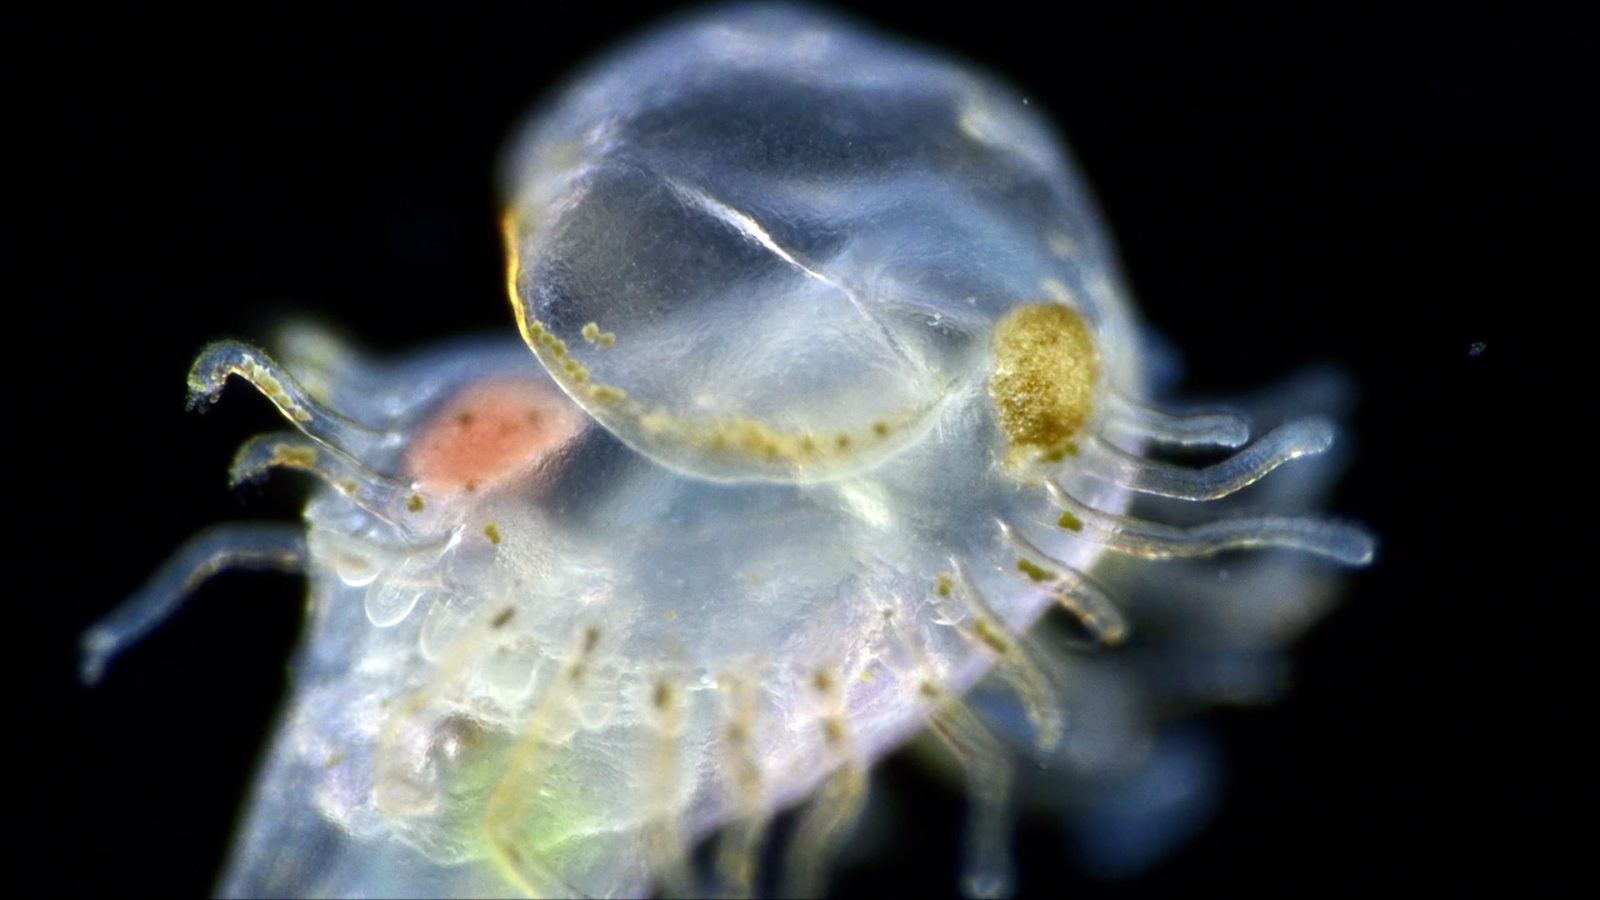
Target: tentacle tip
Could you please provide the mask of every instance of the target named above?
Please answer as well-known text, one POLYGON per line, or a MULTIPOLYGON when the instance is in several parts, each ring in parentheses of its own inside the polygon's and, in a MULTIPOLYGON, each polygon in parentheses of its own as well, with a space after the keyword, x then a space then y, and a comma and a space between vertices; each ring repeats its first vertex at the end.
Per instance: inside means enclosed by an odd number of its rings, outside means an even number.
POLYGON ((215 403, 219 391, 214 388, 191 382, 186 396, 185 407, 187 411, 192 412, 198 411, 203 412, 215 403))
POLYGON ((258 481, 262 476, 263 472, 259 467, 251 466, 237 466, 230 468, 227 485, 229 490, 237 490, 248 484, 258 481))
POLYGON ((997 869, 986 869, 982 871, 966 873, 961 880, 962 892, 964 896, 975 898, 1003 898, 1011 896, 1014 886, 1009 872, 997 869))
POLYGON ((1194 432, 1190 439, 1194 442, 1224 449, 1235 449, 1245 446, 1257 435, 1256 424, 1246 413, 1235 409, 1221 408, 1211 412, 1206 412, 1180 417, 1187 419, 1194 432))
POLYGON ((1354 567, 1363 567, 1371 564, 1376 558, 1377 541, 1374 536, 1362 529, 1351 526, 1347 540, 1348 546, 1344 548, 1344 553, 1339 558, 1341 562, 1354 567))
POLYGON ((203 411, 216 403, 222 392, 226 378, 225 373, 220 373, 205 366, 205 360, 203 356, 191 371, 187 380, 186 409, 190 411, 203 411))
POLYGON ((1049 754, 1059 746, 1064 735, 1062 727, 1055 726, 1048 729, 1039 731, 1035 734, 1034 745, 1041 755, 1049 754))
POLYGON ((1354 524, 1328 523, 1320 539, 1307 548, 1343 566, 1355 568, 1369 566, 1376 557, 1376 538, 1364 528, 1354 524))
POLYGON ((1333 422, 1320 416, 1316 416, 1294 421, 1291 426, 1296 430, 1296 446, 1302 453, 1307 455, 1321 453, 1330 448, 1335 441, 1337 430, 1333 422))
POLYGON ((1243 446, 1249 442, 1253 433, 1252 423, 1243 414, 1228 413, 1216 415, 1217 421, 1214 433, 1210 436, 1216 446, 1228 449, 1235 449, 1243 446))
POLYGON ((80 640, 80 656, 78 670, 78 677, 81 684, 88 688, 94 688, 102 679, 115 651, 112 639, 101 629, 92 627, 84 633, 80 640))
POLYGON ((215 402, 223 390, 230 371, 229 360, 248 350, 248 346, 236 340, 219 340, 208 344, 196 357, 186 377, 188 408, 192 410, 215 402))
POLYGON ((241 448, 230 466, 228 474, 228 489, 237 489, 245 485, 262 479, 270 467, 270 462, 261 460, 253 454, 249 453, 250 445, 241 448))

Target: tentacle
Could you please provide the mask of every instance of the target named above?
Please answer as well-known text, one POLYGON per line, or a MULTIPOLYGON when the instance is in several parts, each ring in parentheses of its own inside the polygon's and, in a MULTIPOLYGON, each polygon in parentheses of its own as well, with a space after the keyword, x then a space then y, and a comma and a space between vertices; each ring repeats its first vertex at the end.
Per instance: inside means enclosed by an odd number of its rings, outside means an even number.
POLYGON ((1088 443, 1098 451, 1091 470, 1112 482, 1139 492, 1191 501, 1210 500, 1229 495, 1255 482, 1289 460, 1323 452, 1334 440, 1334 427, 1325 420, 1312 418, 1288 423, 1273 430, 1231 457, 1211 466, 1193 468, 1150 460, 1127 452, 1100 439, 1091 439, 1088 443))
POLYGON ((756 692, 748 683, 740 679, 725 677, 718 682, 724 693, 722 740, 725 755, 724 782, 735 817, 719 839, 715 864, 719 891, 723 896, 744 897, 753 894, 758 859, 770 819, 762 775, 752 745, 756 692))
POLYGON ((652 821, 647 832, 647 841, 653 862, 652 869, 662 893, 668 896, 689 897, 697 893, 691 879, 678 802, 679 776, 677 750, 682 725, 681 718, 682 697, 678 685, 664 676, 657 681, 651 691, 650 704, 658 732, 652 765, 654 769, 652 821))
POLYGON ((811 685, 823 698, 828 708, 821 721, 825 750, 838 766, 820 788, 802 815, 794 836, 787 849, 784 871, 787 896, 802 897, 820 896, 824 891, 830 866, 839 844, 854 826, 863 805, 866 793, 866 771, 853 747, 835 675, 827 670, 817 670, 811 685))
MULTIPOLYGON (((1034 729, 1036 747, 1042 752, 1051 751, 1059 742, 1063 733, 1063 702, 1039 665, 1025 647, 1021 638, 1010 632, 989 607, 979 590, 958 560, 951 560, 960 592, 965 599, 972 619, 972 637, 991 655, 997 672, 1015 693, 1034 729)), ((939 586, 941 594, 947 591, 942 581, 939 586)))
POLYGON ((1020 534, 1013 526, 1002 520, 996 520, 1003 537, 1022 554, 1017 560, 1016 571, 1034 582, 1045 585, 1053 594, 1056 601, 1080 623, 1095 642, 1104 645, 1116 645, 1126 639, 1129 630, 1125 617, 1111 599, 1109 593, 1089 576, 1052 557, 1020 534))
POLYGON ((192 409, 216 401, 230 375, 240 376, 268 398, 294 427, 318 442, 337 448, 357 458, 369 458, 396 438, 385 432, 372 429, 323 406, 285 369, 259 348, 234 340, 223 340, 208 345, 195 360, 188 376, 189 404, 192 409))
POLYGON ((308 472, 318 477, 361 508, 405 532, 415 532, 418 516, 426 510, 428 505, 423 495, 407 482, 377 474, 340 450, 296 432, 285 431, 258 435, 247 440, 236 453, 229 479, 234 486, 263 477, 271 468, 284 468, 308 472))
POLYGON ((1362 529, 1348 524, 1304 517, 1267 516, 1219 520, 1188 527, 1174 526, 1123 516, 1106 514, 1081 503, 1053 480, 1045 483, 1052 501, 1063 511, 1057 525, 1117 552, 1146 558, 1203 557, 1231 550, 1268 547, 1296 549, 1353 566, 1367 564, 1374 555, 1374 539, 1362 529))
POLYGON ((507 759, 506 773, 492 791, 485 807, 483 829, 492 858, 509 881, 530 896, 539 896, 557 888, 571 895, 580 893, 561 880, 544 861, 525 849, 518 833, 529 813, 533 798, 540 796, 537 787, 541 756, 549 735, 564 731, 570 698, 582 690, 594 649, 600 638, 600 628, 591 626, 584 630, 578 650, 544 692, 530 717, 522 737, 507 759))
POLYGON ((1176 414, 1145 406, 1112 391, 1108 396, 1109 426, 1164 443, 1188 446, 1211 446, 1235 448, 1249 441, 1250 425, 1243 416, 1231 412, 1176 414))
POLYGON ((293 373, 311 397, 324 404, 337 385, 349 386, 370 383, 378 374, 372 362, 325 324, 302 318, 293 318, 284 322, 278 327, 270 344, 282 366, 293 373))
POLYGON ((303 574, 309 559, 303 527, 291 524, 254 523, 215 526, 193 537, 160 568, 143 587, 81 635, 80 679, 88 686, 97 683, 112 660, 167 619, 199 585, 217 573, 231 569, 275 570, 303 574))
POLYGON ((1012 761, 999 740, 959 698, 945 693, 931 682, 923 682, 922 693, 935 704, 929 714, 930 729, 953 754, 965 774, 970 800, 962 881, 964 892, 975 897, 1000 897, 1009 895, 1012 889, 1013 871, 1009 844, 1014 824, 1014 815, 1011 809, 1012 761))

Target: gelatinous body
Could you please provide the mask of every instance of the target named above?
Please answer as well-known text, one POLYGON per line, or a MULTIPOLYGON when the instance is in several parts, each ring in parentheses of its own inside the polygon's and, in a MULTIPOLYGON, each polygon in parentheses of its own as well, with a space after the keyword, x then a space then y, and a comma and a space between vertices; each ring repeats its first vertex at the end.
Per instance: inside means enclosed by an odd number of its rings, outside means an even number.
POLYGON ((1151 363, 1086 190, 1047 128, 1009 89, 967 68, 799 10, 730 10, 663 30, 608 57, 557 95, 512 143, 505 166, 508 285, 525 345, 470 343, 391 365, 367 361, 315 331, 294 331, 276 356, 228 341, 206 349, 189 378, 195 398, 209 399, 235 374, 258 386, 295 428, 246 443, 234 474, 245 479, 275 467, 311 470, 328 484, 307 506, 304 543, 279 531, 230 531, 199 542, 86 640, 86 675, 167 613, 190 583, 221 564, 306 566, 312 609, 289 706, 222 888, 235 894, 635 894, 648 888, 815 891, 859 811, 871 763, 928 726, 956 759, 973 796, 965 888, 979 894, 1004 893, 1014 754, 1055 761, 1063 806, 1101 810, 1093 789, 1153 758, 1149 709, 1249 693, 1251 669, 1315 614, 1325 593, 1316 560, 1363 565, 1372 543, 1359 529, 1298 515, 1219 516, 1212 502, 1245 489, 1294 507, 1313 491, 1310 474, 1249 486, 1286 462, 1328 448, 1332 427, 1318 419, 1292 421, 1207 467, 1156 460, 1153 449, 1244 446, 1249 427, 1235 414, 1176 415, 1141 406, 1151 363), (777 813, 809 799, 776 876, 758 872, 766 827, 777 813), (1217 583, 1209 557, 1265 547, 1258 563, 1236 562, 1232 584, 1217 583), (1059 644, 1124 644, 1133 635, 1131 654, 1065 655, 1059 644), (709 871, 688 863, 693 845, 718 836, 709 871), (1143 574, 1128 561, 1186 559, 1143 574))

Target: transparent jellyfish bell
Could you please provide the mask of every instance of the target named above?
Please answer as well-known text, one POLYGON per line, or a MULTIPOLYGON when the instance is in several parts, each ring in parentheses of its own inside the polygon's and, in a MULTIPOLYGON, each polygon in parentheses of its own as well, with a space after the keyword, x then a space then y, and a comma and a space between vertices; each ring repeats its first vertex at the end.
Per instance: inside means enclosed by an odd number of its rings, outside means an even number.
POLYGON ((970 70, 863 33, 832 29, 793 9, 762 7, 729 16, 729 28, 682 29, 672 39, 625 46, 579 78, 515 138, 501 174, 511 200, 505 228, 515 257, 512 278, 523 332, 552 373, 587 410, 632 447, 682 471, 710 478, 818 479, 856 471, 914 442, 949 401, 986 378, 989 329, 1008 308, 1045 299, 1041 284, 1070 295, 1092 328, 1114 330, 1126 319, 1088 198, 1054 139, 1012 91, 970 70))

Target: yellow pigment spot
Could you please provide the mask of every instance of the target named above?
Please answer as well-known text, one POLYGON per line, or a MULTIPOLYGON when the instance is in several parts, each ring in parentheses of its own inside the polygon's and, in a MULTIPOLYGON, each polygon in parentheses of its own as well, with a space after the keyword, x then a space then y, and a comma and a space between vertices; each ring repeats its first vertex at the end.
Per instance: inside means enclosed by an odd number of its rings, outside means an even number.
POLYGON ((829 746, 838 746, 844 741, 844 726, 837 716, 828 716, 823 721, 823 732, 829 746))
POLYGON ((975 630, 980 639, 998 655, 1005 656, 1010 653, 1010 644, 1006 637, 997 625, 986 619, 980 618, 974 621, 975 630))
POLYGON ((1073 453, 1073 440, 1092 413, 1099 363, 1087 325, 1077 312, 1063 305, 1039 304, 1014 308, 996 325, 992 338, 994 361, 989 387, 999 423, 1010 441, 1007 463, 1016 464, 1034 458, 1073 453))
POLYGON ((277 445, 273 457, 273 465, 308 468, 315 466, 318 456, 315 448, 286 445, 277 445))
POLYGON ((304 424, 311 420, 310 413, 296 403, 292 396, 272 374, 269 370, 253 361, 246 361, 240 367, 240 372, 293 421, 304 424))
POLYGON ((832 680, 830 675, 824 670, 818 669, 813 675, 813 687, 819 693, 825 695, 831 691, 832 685, 832 680))
MULTIPOLYGON (((525 341, 572 393, 599 406, 616 407, 610 414, 632 418, 645 436, 669 442, 691 451, 755 460, 768 467, 804 467, 824 465, 848 457, 855 447, 890 439, 923 412, 918 409, 872 421, 857 431, 820 435, 804 430, 784 430, 759 419, 743 416, 712 418, 682 416, 664 408, 650 408, 630 399, 622 388, 597 382, 591 370, 568 351, 568 346, 547 325, 527 316, 519 301, 516 306, 525 341)), ((616 334, 601 331, 598 322, 590 321, 578 330, 584 341, 601 349, 614 345, 616 334)))
POLYGON ((407 497, 406 504, 407 510, 414 513, 421 512, 425 506, 425 502, 422 496, 416 493, 412 493, 407 497))
POLYGON ((625 398, 625 392, 617 388, 605 385, 593 385, 589 391, 589 396, 596 402, 607 405, 619 402, 625 398))
POLYGON ((1068 457, 1076 457, 1078 454, 1078 449, 1075 443, 1070 442, 1063 446, 1049 451, 1041 455, 1041 460, 1050 463, 1057 463, 1068 457))
POLYGON ((497 545, 501 542, 501 534, 496 524, 492 522, 486 524, 483 529, 483 533, 492 544, 497 545))
MULTIPOLYGON (((781 431, 757 419, 743 417, 711 420, 680 418, 665 410, 657 409, 640 414, 637 421, 642 431, 651 438, 662 438, 712 454, 759 459, 767 463, 801 465, 821 463, 830 458, 846 454, 855 443, 849 435, 837 435, 831 440, 822 439, 808 432, 781 431)), ((892 427, 888 422, 876 422, 872 427, 872 432, 881 438, 891 433, 892 427)))
MULTIPOLYGON (((562 369, 575 384, 584 385, 589 379, 589 370, 575 358, 569 357, 562 361, 562 369)), ((600 388, 597 384, 594 388, 600 388)))
POLYGON ((1063 511, 1058 519, 1057 523, 1060 528, 1075 532, 1081 531, 1083 527, 1083 523, 1077 516, 1067 511, 1063 511))
POLYGON ((939 573, 936 578, 936 592, 939 597, 947 597, 951 594, 953 586, 953 581, 950 573, 939 573))
POLYGON ((562 359, 567 353, 566 343, 550 331, 535 323, 535 328, 533 332, 540 345, 544 347, 555 359, 562 359))
POLYGON ((592 321, 585 324, 580 331, 582 338, 589 344, 602 348, 610 347, 615 343, 616 335, 612 332, 601 332, 597 322, 592 321))
POLYGON ((663 410, 657 410, 640 416, 639 421, 640 426, 647 435, 655 436, 666 433, 672 426, 672 416, 663 410))
POLYGON ((1036 582, 1048 581, 1054 579, 1054 573, 1040 566, 1025 558, 1018 558, 1016 565, 1017 569, 1036 582))

